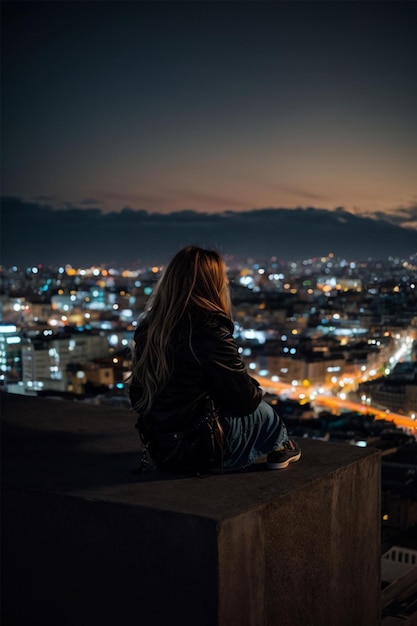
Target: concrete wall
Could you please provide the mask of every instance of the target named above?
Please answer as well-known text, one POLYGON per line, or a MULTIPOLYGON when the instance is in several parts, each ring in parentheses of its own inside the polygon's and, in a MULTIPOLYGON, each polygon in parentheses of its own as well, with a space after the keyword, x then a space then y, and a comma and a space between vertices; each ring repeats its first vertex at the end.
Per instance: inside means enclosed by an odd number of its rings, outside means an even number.
POLYGON ((3 623, 7 626, 38 624, 56 626, 110 625, 219 626, 374 626, 379 624, 380 572, 380 456, 375 450, 302 439, 302 461, 282 471, 267 471, 262 462, 243 472, 205 478, 167 475, 155 470, 139 475, 131 471, 140 461, 134 414, 104 407, 2 394, 3 486, 2 490, 3 546, 3 623))

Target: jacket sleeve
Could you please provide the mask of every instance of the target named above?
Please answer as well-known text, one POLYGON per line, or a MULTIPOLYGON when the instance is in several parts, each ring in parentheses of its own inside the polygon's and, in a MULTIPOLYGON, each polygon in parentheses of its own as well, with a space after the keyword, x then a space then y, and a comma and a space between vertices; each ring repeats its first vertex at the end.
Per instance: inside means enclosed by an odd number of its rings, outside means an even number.
POLYGON ((202 351, 198 356, 203 368, 204 375, 207 381, 210 394, 219 405, 222 411, 230 415, 239 416, 247 415, 253 412, 262 400, 262 391, 257 381, 249 376, 237 346, 230 331, 222 327, 215 329, 211 329, 204 338, 202 351))

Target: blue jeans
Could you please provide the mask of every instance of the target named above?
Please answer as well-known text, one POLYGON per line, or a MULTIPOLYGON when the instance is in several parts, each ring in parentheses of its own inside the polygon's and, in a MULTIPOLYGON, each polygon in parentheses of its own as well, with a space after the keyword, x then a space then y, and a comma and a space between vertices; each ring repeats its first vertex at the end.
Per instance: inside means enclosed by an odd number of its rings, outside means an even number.
POLYGON ((253 463, 259 458, 281 447, 284 442, 288 440, 287 430, 282 420, 272 407, 263 400, 252 414, 241 417, 221 417, 227 443, 226 447, 227 451, 224 465, 225 469, 243 468, 253 463))

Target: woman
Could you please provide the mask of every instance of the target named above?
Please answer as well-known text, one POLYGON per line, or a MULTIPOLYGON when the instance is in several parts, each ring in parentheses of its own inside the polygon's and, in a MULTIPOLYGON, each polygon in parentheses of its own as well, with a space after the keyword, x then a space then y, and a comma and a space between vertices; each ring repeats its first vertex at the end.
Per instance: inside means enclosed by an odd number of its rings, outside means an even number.
POLYGON ((281 469, 300 458, 301 452, 293 440, 288 437, 285 425, 270 405, 262 400, 262 391, 258 383, 249 376, 234 340, 229 287, 224 260, 217 252, 189 245, 178 252, 169 264, 148 302, 145 313, 136 330, 130 391, 132 405, 139 415, 137 426, 143 441, 147 444, 151 456, 159 467, 176 471, 200 471, 208 468, 208 456, 204 446, 195 445, 196 425, 202 423, 207 404, 207 398, 211 398, 217 408, 224 437, 224 469, 243 468, 262 456, 267 455, 267 468, 281 469))

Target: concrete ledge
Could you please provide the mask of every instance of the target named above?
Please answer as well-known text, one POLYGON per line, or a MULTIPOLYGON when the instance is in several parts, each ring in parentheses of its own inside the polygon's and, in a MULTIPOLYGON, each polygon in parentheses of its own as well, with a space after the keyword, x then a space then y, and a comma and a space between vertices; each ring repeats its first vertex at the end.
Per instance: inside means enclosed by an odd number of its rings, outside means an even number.
POLYGON ((281 472, 266 471, 262 462, 243 472, 205 478, 166 475, 155 470, 138 476, 130 471, 138 465, 140 454, 134 413, 112 408, 2 394, 3 489, 3 617, 7 626, 19 626, 39 622, 47 626, 137 624, 196 626, 336 626, 373 626, 379 624, 380 570, 380 456, 377 450, 302 440, 303 460, 281 472))

